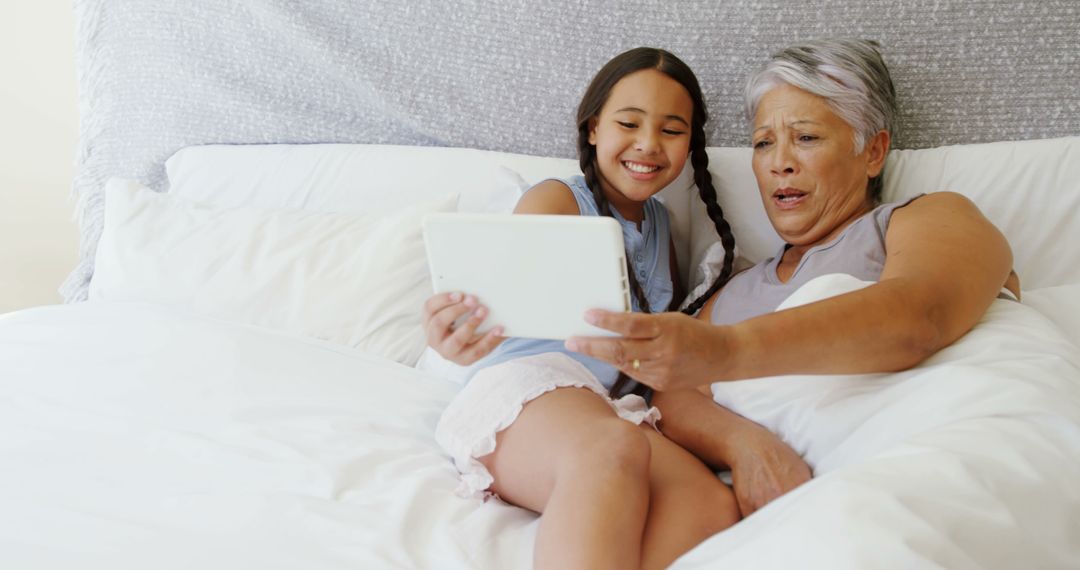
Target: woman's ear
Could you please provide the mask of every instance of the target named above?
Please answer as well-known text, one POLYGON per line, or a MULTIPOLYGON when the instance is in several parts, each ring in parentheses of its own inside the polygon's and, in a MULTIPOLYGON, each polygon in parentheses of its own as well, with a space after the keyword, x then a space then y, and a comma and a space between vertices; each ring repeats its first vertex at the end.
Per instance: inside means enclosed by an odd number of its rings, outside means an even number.
POLYGON ((588 140, 589 144, 596 146, 596 130, 598 121, 595 116, 588 119, 588 125, 589 133, 588 140))
POLYGON ((867 174, 868 178, 875 178, 882 172, 888 153, 891 141, 890 133, 882 129, 867 142, 866 152, 867 160, 867 174))

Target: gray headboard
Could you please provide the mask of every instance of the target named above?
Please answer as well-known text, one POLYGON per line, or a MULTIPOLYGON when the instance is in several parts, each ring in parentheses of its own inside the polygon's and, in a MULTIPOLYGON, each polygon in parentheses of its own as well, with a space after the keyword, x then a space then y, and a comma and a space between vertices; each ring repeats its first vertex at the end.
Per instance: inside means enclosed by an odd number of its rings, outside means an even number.
POLYGON ((747 143, 740 100, 746 78, 770 53, 795 40, 829 36, 878 39, 893 74, 902 107, 896 149, 1080 134, 1080 3, 1076 0, 1009 1, 863 0, 784 2, 777 0, 718 1, 504 0, 497 2, 449 2, 442 0, 223 0, 192 2, 77 0, 81 136, 75 185, 82 231, 81 261, 61 290, 69 301, 84 299, 101 222, 103 182, 112 175, 133 178, 164 191, 163 161, 180 147, 209 143, 299 143, 344 142, 459 146, 552 156, 574 157, 573 112, 589 78, 612 55, 636 45, 663 47, 679 55, 697 72, 708 99, 712 120, 708 130, 711 146, 739 146, 747 143))

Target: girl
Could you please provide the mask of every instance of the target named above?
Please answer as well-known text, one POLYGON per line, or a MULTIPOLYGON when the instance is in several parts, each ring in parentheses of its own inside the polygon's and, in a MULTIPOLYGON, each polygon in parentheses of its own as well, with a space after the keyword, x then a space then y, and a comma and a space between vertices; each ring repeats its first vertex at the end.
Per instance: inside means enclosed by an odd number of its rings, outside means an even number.
MULTIPOLYGON (((534 557, 537 568, 663 568, 704 539, 738 521, 738 508, 730 490, 700 461, 654 429, 660 414, 635 393, 638 389, 609 364, 565 350, 561 341, 499 337, 498 326, 485 335, 474 334, 487 312, 474 298, 454 293, 433 296, 425 305, 425 325, 430 345, 450 361, 469 366, 470 380, 441 417, 435 436, 461 471, 463 491, 476 495, 495 493, 510 503, 542 513, 534 557), (452 322, 471 311, 472 316, 455 329, 452 322)), ((707 116, 699 83, 688 66, 666 50, 639 47, 619 55, 605 65, 590 83, 577 112, 579 158, 584 177, 540 182, 521 197, 514 213, 612 216, 622 223, 634 309, 646 312, 668 310, 678 303, 675 263, 665 209, 653 196, 678 177, 688 157, 693 166, 695 182, 727 252, 723 271, 711 288, 685 309, 692 315, 732 275, 734 239, 718 205, 707 165, 704 126, 707 116)))

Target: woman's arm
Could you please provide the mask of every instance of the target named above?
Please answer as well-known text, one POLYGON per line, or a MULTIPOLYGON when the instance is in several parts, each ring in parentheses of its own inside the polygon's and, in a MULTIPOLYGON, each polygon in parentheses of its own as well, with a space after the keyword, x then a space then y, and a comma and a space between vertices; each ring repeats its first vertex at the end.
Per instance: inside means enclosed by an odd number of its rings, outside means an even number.
POLYGON ((862 373, 901 370, 915 365, 957 339, 976 324, 1008 278, 1012 262, 1011 250, 1003 236, 966 197, 946 192, 927 195, 894 212, 886 237, 887 258, 879 284, 810 304, 753 318, 731 326, 712 326, 679 314, 640 315, 592 311, 586 318, 592 323, 621 334, 624 338, 569 339, 568 347, 612 363, 638 380, 658 390, 691 388, 717 381, 799 373, 862 373))
POLYGON ((810 467, 795 451, 767 429, 713 402, 710 396, 696 389, 670 392, 655 392, 651 403, 660 409, 663 417, 659 427, 664 435, 689 451, 714 469, 730 469, 734 491, 741 512, 744 517, 809 480, 813 476, 810 467))

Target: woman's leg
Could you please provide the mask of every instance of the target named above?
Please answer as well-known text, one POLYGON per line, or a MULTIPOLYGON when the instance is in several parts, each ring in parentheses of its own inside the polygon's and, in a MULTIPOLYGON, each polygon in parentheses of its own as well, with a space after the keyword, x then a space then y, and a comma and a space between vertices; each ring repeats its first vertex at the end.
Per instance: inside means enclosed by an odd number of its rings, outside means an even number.
POLYGON ((733 493, 708 467, 692 454, 648 426, 641 426, 649 440, 651 449, 650 472, 650 505, 642 543, 642 568, 665 568, 680 556, 710 536, 740 521, 739 507, 733 493))
POLYGON ((492 490, 511 503, 542 513, 534 558, 535 568, 605 568, 634 569, 640 566, 641 540, 649 505, 650 444, 647 435, 635 425, 618 417, 604 399, 587 388, 558 388, 528 403, 511 426, 497 434, 496 451, 479 459, 495 478, 492 490))

